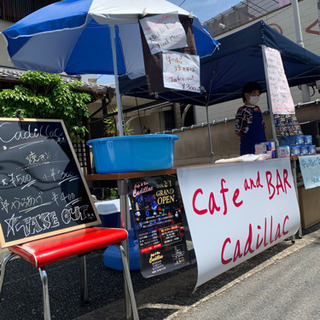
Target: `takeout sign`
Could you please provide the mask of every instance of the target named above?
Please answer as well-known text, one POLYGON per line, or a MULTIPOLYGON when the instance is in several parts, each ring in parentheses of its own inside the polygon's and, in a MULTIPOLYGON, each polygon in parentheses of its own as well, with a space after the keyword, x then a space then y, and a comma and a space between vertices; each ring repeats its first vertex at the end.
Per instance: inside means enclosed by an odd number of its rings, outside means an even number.
POLYGON ((200 61, 199 56, 180 53, 167 52, 163 52, 163 74, 164 86, 168 88, 176 89, 180 90, 196 92, 200 92, 200 61))
POLYGON ((152 55, 165 50, 171 50, 179 48, 187 47, 187 39, 185 31, 181 23, 180 24, 178 13, 167 13, 169 14, 157 15, 140 19, 140 24, 144 33, 147 42, 152 55))
POLYGON ((100 223, 99 217, 92 202, 78 163, 73 152, 72 146, 62 120, 28 119, 0 119, 0 209, 0 243, 2 247, 23 243, 26 238, 30 241, 100 223))
POLYGON ((183 26, 179 20, 179 16, 178 13, 169 13, 162 15, 157 15, 140 19, 140 24, 142 29, 151 54, 152 55, 162 52, 163 85, 165 88, 172 89, 195 92, 200 92, 200 60, 199 56, 173 51, 172 50, 188 47, 187 36, 183 26))

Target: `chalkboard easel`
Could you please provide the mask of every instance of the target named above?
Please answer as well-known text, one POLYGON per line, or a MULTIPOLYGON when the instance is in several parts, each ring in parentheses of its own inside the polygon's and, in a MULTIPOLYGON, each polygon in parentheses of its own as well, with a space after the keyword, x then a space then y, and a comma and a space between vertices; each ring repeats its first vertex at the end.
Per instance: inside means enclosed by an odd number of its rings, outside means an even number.
POLYGON ((97 212, 67 132, 62 120, 32 119, 19 120, 19 119, 0 118, 0 244, 2 248, 79 229, 86 227, 100 224, 101 222, 97 212))

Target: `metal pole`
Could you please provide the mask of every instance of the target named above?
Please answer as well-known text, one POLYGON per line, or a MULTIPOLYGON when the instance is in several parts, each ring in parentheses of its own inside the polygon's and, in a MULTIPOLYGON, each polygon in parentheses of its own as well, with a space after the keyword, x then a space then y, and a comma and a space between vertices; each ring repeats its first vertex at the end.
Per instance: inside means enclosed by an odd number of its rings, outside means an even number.
POLYGON ((301 26, 299 9, 297 0, 291 0, 293 11, 294 22, 297 41, 297 42, 300 46, 304 47, 304 45, 302 37, 301 26))
MULTIPOLYGON (((118 193, 120 197, 120 204, 121 226, 128 231, 131 227, 130 214, 127 200, 128 194, 128 188, 126 180, 119 180, 117 181, 118 185, 118 193)), ((125 296, 126 318, 127 319, 131 319, 131 306, 129 296, 127 279, 125 276, 125 272, 124 275, 125 288, 124 291, 125 296)), ((128 268, 130 269, 129 252, 129 240, 128 238, 122 242, 122 245, 127 253, 127 256, 126 256, 128 268)))
MULTIPOLYGON (((304 47, 304 44, 302 36, 301 26, 300 15, 299 11, 298 0, 291 0, 291 5, 292 3, 294 22, 296 35, 297 43, 298 44, 302 47, 304 47)), ((307 102, 312 100, 311 99, 308 85, 306 84, 301 85, 302 97, 303 102, 307 102)))
POLYGON ((213 163, 213 156, 214 156, 212 144, 211 133, 211 129, 209 121, 208 106, 207 104, 206 106, 206 113, 207 121, 208 133, 209 139, 210 151, 211 163, 213 163))
POLYGON ((272 132, 273 139, 275 142, 277 148, 278 144, 274 119, 271 100, 270 89, 268 78, 267 62, 265 52, 266 46, 264 45, 262 45, 262 49, 263 59, 264 68, 266 80, 267 91, 267 95, 268 99, 267 98, 268 103, 268 107, 270 112, 270 117, 272 132))
POLYGON ((121 97, 119 87, 118 75, 117 66, 116 47, 115 38, 116 37, 115 32, 115 25, 110 25, 110 32, 112 49, 113 59, 114 73, 116 89, 117 108, 118 110, 118 124, 119 136, 123 136, 124 134, 123 129, 123 125, 122 108, 121 97))
POLYGON ((126 292, 128 291, 130 302, 128 307, 130 307, 130 310, 126 309, 127 319, 128 319, 132 318, 132 314, 134 320, 139 320, 138 310, 137 307, 131 279, 129 265, 125 262, 129 261, 127 257, 129 253, 124 250, 123 246, 118 246, 119 249, 121 254, 123 265, 123 271, 125 282, 126 292), (130 317, 127 316, 130 315, 130 317))
MULTIPOLYGON (((210 150, 211 163, 215 162, 213 160, 214 155, 212 143, 211 134, 211 129, 209 121, 209 116, 208 109, 211 92, 213 82, 213 78, 215 74, 215 70, 217 65, 217 62, 215 62, 215 66, 213 71, 212 72, 210 81, 209 86, 209 91, 207 94, 206 109, 206 113, 208 129, 209 140, 210 150)), ((204 90, 205 92, 206 94, 206 90, 204 90)))

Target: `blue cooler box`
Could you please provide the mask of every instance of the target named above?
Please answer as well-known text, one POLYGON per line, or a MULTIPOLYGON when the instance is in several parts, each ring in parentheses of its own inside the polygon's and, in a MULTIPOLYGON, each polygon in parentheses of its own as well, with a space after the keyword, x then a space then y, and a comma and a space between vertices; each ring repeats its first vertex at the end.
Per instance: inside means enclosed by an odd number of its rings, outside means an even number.
MULTIPOLYGON (((95 204, 102 223, 102 227, 117 228, 121 228, 121 220, 120 199, 111 200, 94 203, 95 204)), ((131 209, 130 203, 128 202, 130 211, 131 223, 131 229, 128 230, 129 254, 130 270, 140 270, 140 258, 137 238, 136 233, 134 229, 134 220, 131 209)), ((103 256, 104 264, 107 267, 111 269, 122 271, 122 262, 121 255, 118 249, 114 246, 109 246, 105 251, 103 256)))

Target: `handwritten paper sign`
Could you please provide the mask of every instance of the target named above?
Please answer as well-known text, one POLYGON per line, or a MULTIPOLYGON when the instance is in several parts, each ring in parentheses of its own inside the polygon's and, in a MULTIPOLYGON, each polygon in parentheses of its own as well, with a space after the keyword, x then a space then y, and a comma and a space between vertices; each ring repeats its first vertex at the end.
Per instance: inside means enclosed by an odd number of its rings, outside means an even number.
POLYGON ((289 159, 276 159, 272 160, 194 167, 178 168, 177 171, 179 184, 196 256, 198 271, 197 287, 215 277, 294 234, 298 230, 300 223, 300 215, 289 159))
POLYGON ((305 189, 311 189, 320 186, 320 156, 318 155, 306 155, 308 156, 303 156, 299 157, 299 161, 301 172, 303 179, 305 189))
POLYGON ((180 198, 178 197, 176 176, 170 175, 165 176, 160 176, 135 179, 129 179, 128 188, 133 212, 135 219, 135 229, 136 229, 140 253, 140 267, 142 275, 146 278, 167 273, 182 267, 188 265, 187 249, 182 218, 184 212, 180 198))
POLYGON ((172 89, 184 90, 185 91, 200 92, 200 60, 199 56, 175 52, 163 52, 163 77, 164 87, 172 89))
POLYGON ((278 50, 268 47, 263 46, 263 49, 265 54, 267 66, 266 68, 267 74, 267 80, 269 84, 270 95, 271 99, 271 103, 272 109, 274 114, 294 114, 295 110, 293 100, 291 94, 286 76, 284 70, 280 52, 278 50))
POLYGON ((171 13, 160 15, 156 15, 140 19, 140 23, 151 53, 152 55, 165 50, 170 50, 187 47, 187 39, 185 31, 181 23, 180 24, 178 13, 171 13))
POLYGON ((92 201, 62 120, 36 120, 28 119, 21 121, 17 119, 0 119, 0 246, 5 247, 73 230, 101 223, 92 201))

